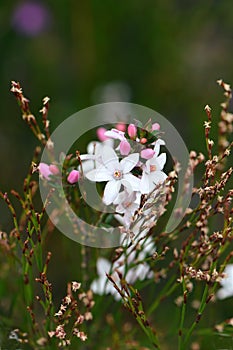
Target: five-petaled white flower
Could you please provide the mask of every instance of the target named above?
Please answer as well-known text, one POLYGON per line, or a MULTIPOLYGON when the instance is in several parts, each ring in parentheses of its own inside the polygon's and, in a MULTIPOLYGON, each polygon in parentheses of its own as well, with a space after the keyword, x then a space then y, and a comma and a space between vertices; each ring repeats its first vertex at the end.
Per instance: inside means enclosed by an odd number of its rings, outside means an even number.
POLYGON ((108 139, 103 142, 93 141, 88 144, 87 149, 88 154, 84 154, 80 155, 80 158, 82 162, 82 168, 80 166, 80 170, 82 169, 85 174, 96 167, 98 167, 101 163, 101 155, 103 151, 103 147, 106 145, 113 148, 114 142, 112 139, 108 139))
POLYGON ((110 147, 104 145, 101 158, 102 160, 102 165, 98 166, 96 169, 92 170, 86 174, 87 179, 96 182, 100 182, 107 181, 104 191, 103 201, 107 205, 111 204, 116 198, 119 193, 120 189, 122 185, 128 189, 128 191, 138 191, 139 189, 140 180, 130 172, 137 164, 139 160, 139 153, 133 153, 119 161, 118 157, 114 150, 110 147))
POLYGON ((158 156, 154 155, 151 159, 147 160, 146 163, 143 168, 143 172, 140 185, 140 190, 142 194, 146 194, 150 193, 154 189, 157 184, 162 183, 166 180, 167 176, 162 170, 165 164, 166 160, 166 155, 167 154, 163 153, 158 156))
POLYGON ((154 189, 157 184, 162 183, 164 182, 167 177, 167 176, 162 170, 166 162, 166 153, 163 153, 159 155, 160 149, 161 146, 165 145, 165 144, 164 140, 160 139, 158 139, 158 140, 154 142, 154 154, 152 158, 148 159, 144 165, 142 165, 143 171, 141 179, 140 190, 142 194, 146 194, 150 193, 154 189))

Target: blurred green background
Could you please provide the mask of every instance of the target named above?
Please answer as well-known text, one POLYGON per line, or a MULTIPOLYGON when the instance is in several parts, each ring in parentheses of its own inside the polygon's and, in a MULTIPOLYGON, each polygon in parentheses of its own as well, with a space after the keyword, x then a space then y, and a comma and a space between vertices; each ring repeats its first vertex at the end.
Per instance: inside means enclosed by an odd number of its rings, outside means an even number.
MULTIPOLYGON (((204 106, 208 103, 213 109, 213 116, 217 117, 222 96, 222 91, 215 82, 222 77, 226 82, 233 83, 233 2, 229 0, 210 0, 200 1, 182 0, 178 1, 162 0, 147 0, 141 1, 129 0, 124 2, 88 0, 83 1, 71 0, 62 1, 49 0, 47 1, 20 1, 0 2, 0 77, 1 81, 0 110, 0 186, 2 191, 7 191, 11 188, 21 189, 23 180, 31 161, 34 147, 37 143, 28 127, 24 124, 14 97, 10 92, 10 80, 20 81, 26 95, 31 101, 31 109, 37 116, 42 104, 41 101, 44 96, 51 96, 51 105, 49 117, 52 131, 67 117, 81 109, 97 103, 113 101, 126 101, 144 105, 156 110, 172 122, 187 144, 188 148, 203 152, 204 142, 203 123, 205 119, 204 106)), ((11 219, 5 206, 1 201, 0 206, 0 229, 11 224, 11 219)), ((56 264, 56 254, 70 262, 69 250, 73 243, 63 237, 63 253, 55 253, 54 259, 56 264)), ((54 280, 59 277, 60 270, 56 272, 54 280)), ((69 276, 69 267, 63 267, 69 276)), ((63 235, 57 235, 58 240, 63 235)))

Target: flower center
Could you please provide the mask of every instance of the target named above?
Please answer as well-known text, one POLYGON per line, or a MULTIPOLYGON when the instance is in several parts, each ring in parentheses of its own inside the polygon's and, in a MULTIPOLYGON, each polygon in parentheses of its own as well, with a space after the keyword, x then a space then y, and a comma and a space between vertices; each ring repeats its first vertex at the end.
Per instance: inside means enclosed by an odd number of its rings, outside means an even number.
POLYGON ((156 165, 150 165, 150 172, 152 172, 156 171, 156 165))
POLYGON ((131 203, 132 202, 126 202, 125 204, 125 208, 126 208, 130 207, 131 203))
POLYGON ((120 170, 115 170, 113 175, 115 179, 120 179, 122 176, 122 174, 120 170))

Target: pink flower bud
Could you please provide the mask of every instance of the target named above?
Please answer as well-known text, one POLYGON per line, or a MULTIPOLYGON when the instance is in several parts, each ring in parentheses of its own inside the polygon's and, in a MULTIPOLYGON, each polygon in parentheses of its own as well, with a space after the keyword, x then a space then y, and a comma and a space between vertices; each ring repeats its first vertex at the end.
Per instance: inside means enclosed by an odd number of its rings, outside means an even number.
POLYGON ((38 167, 38 169, 41 175, 47 180, 49 180, 49 176, 53 174, 52 173, 50 169, 49 170, 49 165, 45 163, 40 163, 38 167))
POLYGON ((148 140, 147 139, 143 137, 142 139, 141 137, 140 143, 143 144, 147 143, 148 140))
POLYGON ((154 150, 150 148, 147 148, 141 151, 141 157, 145 159, 150 159, 154 156, 155 152, 154 150))
POLYGON ((71 184, 77 183, 80 177, 80 175, 79 171, 75 170, 72 170, 69 174, 67 178, 67 181, 71 184))
POLYGON ((108 138, 109 137, 105 136, 105 132, 108 131, 103 127, 99 127, 96 132, 97 134, 98 139, 102 142, 108 139, 108 138))
POLYGON ((121 131, 125 132, 126 128, 126 125, 123 123, 118 123, 116 126, 116 130, 117 128, 120 132, 121 131))
POLYGON ((128 141, 124 140, 123 139, 120 143, 120 151, 121 155, 128 155, 130 151, 131 147, 128 141))
POLYGON ((133 124, 129 124, 128 129, 127 129, 129 137, 132 139, 134 139, 136 137, 137 133, 137 127, 133 124))
POLYGON ((155 122, 152 126, 152 131, 159 130, 160 130, 160 124, 156 123, 155 122))
POLYGON ((50 172, 54 175, 58 175, 60 171, 59 170, 57 166, 53 164, 52 163, 49 167, 50 172))

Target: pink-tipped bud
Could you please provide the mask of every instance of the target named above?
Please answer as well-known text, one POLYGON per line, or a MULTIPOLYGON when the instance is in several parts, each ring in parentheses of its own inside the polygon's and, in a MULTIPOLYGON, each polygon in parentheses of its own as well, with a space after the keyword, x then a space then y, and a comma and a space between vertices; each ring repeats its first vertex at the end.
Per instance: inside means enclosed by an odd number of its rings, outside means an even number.
POLYGON ((141 157, 145 159, 150 159, 154 156, 155 152, 154 150, 150 148, 147 148, 141 151, 141 157))
POLYGON ((131 139, 135 139, 135 138, 137 134, 137 127, 133 124, 129 124, 127 131, 128 131, 128 134, 131 139))
POLYGON ((72 170, 69 174, 67 178, 67 181, 71 184, 77 183, 80 177, 80 175, 79 171, 75 170, 72 170))
POLYGON ((50 169, 48 164, 44 163, 40 163, 38 167, 38 169, 41 175, 47 180, 49 180, 49 176, 53 174, 52 173, 50 169))
POLYGON ((53 164, 52 163, 49 167, 49 169, 53 175, 58 175, 60 171, 59 170, 57 166, 53 164))
POLYGON ((143 137, 142 139, 141 137, 140 143, 142 144, 146 144, 148 140, 147 139, 143 137))
POLYGON ((159 130, 160 130, 160 124, 156 123, 155 122, 152 126, 152 131, 159 130))
POLYGON ((108 139, 108 138, 105 134, 106 130, 107 131, 104 127, 99 127, 101 128, 98 128, 96 132, 97 134, 98 139, 102 142, 108 139))
POLYGON ((128 141, 124 140, 123 139, 120 143, 120 151, 121 155, 126 155, 126 157, 129 153, 131 149, 131 147, 128 141))
POLYGON ((126 125, 123 123, 118 123, 116 126, 116 128, 117 130, 125 132, 126 128, 126 125))

